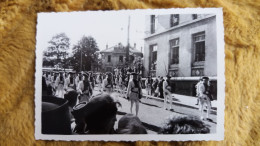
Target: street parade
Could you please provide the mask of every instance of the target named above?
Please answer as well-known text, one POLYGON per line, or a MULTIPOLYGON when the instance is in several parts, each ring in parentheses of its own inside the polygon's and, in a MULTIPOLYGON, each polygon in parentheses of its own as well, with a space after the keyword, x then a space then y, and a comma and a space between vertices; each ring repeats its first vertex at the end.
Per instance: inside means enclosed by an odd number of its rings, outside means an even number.
MULTIPOLYGON (((42 78, 42 97, 49 96, 56 98, 59 98, 67 100, 69 104, 69 108, 70 126, 71 130, 68 134, 89 134, 93 133, 114 134, 118 133, 139 134, 146 134, 149 128, 146 128, 140 120, 141 116, 138 115, 145 111, 140 111, 140 106, 144 106, 147 101, 162 103, 162 109, 171 112, 175 112, 176 105, 172 102, 176 100, 171 91, 171 76, 167 75, 164 77, 155 77, 147 76, 147 78, 143 78, 141 74, 136 70, 126 67, 128 68, 116 68, 111 72, 101 73, 103 72, 82 71, 78 72, 74 71, 43 71, 42 78), (129 108, 123 117, 119 121, 117 130, 113 129, 116 121, 115 117, 122 105, 120 101, 124 100, 129 108), (132 129, 128 127, 121 127, 124 129, 120 129, 120 125, 128 126, 123 124, 129 124, 130 127, 137 126, 137 129, 132 129), (86 121, 87 115, 89 115, 92 121, 86 121)), ((203 121, 211 120, 209 116, 211 112, 211 102, 210 83, 208 77, 201 77, 196 86, 197 102, 199 114, 197 119, 193 116, 181 116, 173 117, 167 122, 171 122, 182 118, 188 123, 194 120, 200 122, 200 126, 204 125, 203 121)), ((156 133, 165 134, 164 132, 168 130, 163 126, 157 128, 156 133)), ((199 131, 202 133, 209 133, 209 128, 205 131, 199 131)), ((44 105, 43 101, 43 107, 48 108, 48 105, 44 105)))

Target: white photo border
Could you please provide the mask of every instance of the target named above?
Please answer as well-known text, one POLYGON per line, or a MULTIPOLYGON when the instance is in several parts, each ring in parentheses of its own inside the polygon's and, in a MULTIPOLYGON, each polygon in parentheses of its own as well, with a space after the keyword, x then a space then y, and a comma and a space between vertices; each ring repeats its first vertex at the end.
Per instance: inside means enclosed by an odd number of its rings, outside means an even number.
POLYGON ((223 12, 222 8, 174 8, 170 9, 145 9, 129 10, 107 11, 98 11, 66 12, 38 13, 37 22, 36 47, 36 52, 35 83, 35 140, 51 140, 74 141, 199 141, 203 140, 208 141, 210 140, 219 141, 224 139, 224 125, 225 93, 225 59, 224 46, 225 48, 224 39, 223 12), (217 120, 216 133, 210 134, 187 134, 165 135, 158 134, 134 135, 122 135, 118 134, 108 135, 61 135, 41 134, 41 101, 42 93, 42 68, 43 50, 39 44, 41 40, 41 34, 38 33, 41 26, 41 15, 55 15, 80 14, 89 15, 87 14, 107 13, 111 14, 120 12, 121 14, 124 13, 130 15, 135 15, 141 13, 145 15, 157 14, 159 15, 176 13, 175 14, 216 14, 216 25, 217 47, 217 100, 217 120))

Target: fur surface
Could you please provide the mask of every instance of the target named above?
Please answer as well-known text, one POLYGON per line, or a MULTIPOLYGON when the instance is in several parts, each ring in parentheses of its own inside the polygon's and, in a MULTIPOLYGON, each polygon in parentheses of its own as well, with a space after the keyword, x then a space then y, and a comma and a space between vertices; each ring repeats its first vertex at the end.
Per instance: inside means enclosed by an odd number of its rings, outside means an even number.
POLYGON ((0 0, 0 106, 0 145, 64 145, 136 145, 140 146, 151 145, 202 145, 206 146, 217 145, 226 145, 247 146, 260 145, 260 66, 260 0, 229 0, 231 1, 223 0, 122 0, 31 0, 0 0), (73 142, 51 141, 35 141, 34 134, 34 84, 35 62, 35 41, 37 18, 37 12, 54 12, 69 11, 127 9, 168 8, 176 8, 193 7, 223 7, 224 14, 225 44, 225 56, 226 95, 225 104, 225 140, 218 142, 209 141, 195 142, 137 142, 133 143, 123 142, 119 143, 115 142, 73 142))

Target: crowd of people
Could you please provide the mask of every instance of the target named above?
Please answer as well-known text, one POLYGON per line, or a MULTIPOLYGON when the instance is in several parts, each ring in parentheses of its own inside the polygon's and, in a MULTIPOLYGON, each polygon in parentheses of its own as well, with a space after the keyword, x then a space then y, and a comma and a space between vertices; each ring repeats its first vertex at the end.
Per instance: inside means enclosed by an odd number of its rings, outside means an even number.
MULTIPOLYGON (((59 98, 63 98, 69 101, 69 109, 72 125, 72 129, 73 133, 82 134, 144 134, 148 133, 138 117, 140 99, 143 97, 142 87, 146 89, 146 98, 150 98, 152 96, 157 96, 160 98, 164 99, 164 109, 173 111, 173 106, 172 102, 174 97, 171 93, 172 88, 170 82, 171 77, 167 75, 166 78, 158 76, 156 79, 149 76, 146 78, 143 85, 141 76, 134 70, 127 68, 120 69, 116 68, 113 72, 102 73, 84 72, 66 72, 62 71, 58 72, 43 72, 42 83, 43 95, 51 95, 59 98), (116 131, 114 128, 118 106, 121 106, 119 102, 115 101, 110 94, 115 91, 119 92, 121 96, 127 98, 130 102, 130 114, 127 114, 120 119, 118 123, 118 128, 116 131), (99 91, 99 94, 93 96, 94 88, 99 91), (135 114, 134 116, 132 109, 135 104, 135 114)), ((200 106, 201 120, 204 120, 204 108, 207 108, 207 113, 206 118, 209 118, 210 108, 211 108, 209 87, 208 82, 208 77, 203 77, 196 86, 197 88, 198 103, 200 106)), ((175 123, 181 120, 175 120, 181 118, 189 125, 190 130, 194 132, 197 127, 191 124, 196 123, 205 129, 201 131, 197 130, 198 133, 208 133, 209 129, 197 118, 175 117, 169 120, 169 124, 179 125, 175 123)), ((169 125, 168 128, 162 127, 160 133, 167 134, 182 133, 190 133, 183 127, 184 131, 180 132, 173 132, 174 126, 169 131, 169 125)))

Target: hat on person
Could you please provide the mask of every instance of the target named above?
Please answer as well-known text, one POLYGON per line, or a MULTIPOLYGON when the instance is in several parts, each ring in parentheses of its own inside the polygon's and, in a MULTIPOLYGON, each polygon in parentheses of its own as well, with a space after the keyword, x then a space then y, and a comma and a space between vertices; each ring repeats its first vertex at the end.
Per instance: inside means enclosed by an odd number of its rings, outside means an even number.
POLYGON ((83 76, 89 76, 89 73, 83 73, 83 76))
POLYGON ((132 71, 131 75, 139 75, 137 73, 133 72, 132 71))
POLYGON ((112 75, 112 73, 110 72, 106 72, 106 75, 112 75))
POLYGON ((205 76, 203 77, 201 78, 203 79, 210 80, 208 79, 210 78, 205 76))
POLYGON ((167 78, 171 78, 171 76, 170 75, 166 75, 167 78))

